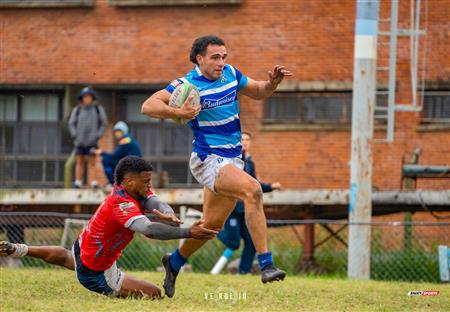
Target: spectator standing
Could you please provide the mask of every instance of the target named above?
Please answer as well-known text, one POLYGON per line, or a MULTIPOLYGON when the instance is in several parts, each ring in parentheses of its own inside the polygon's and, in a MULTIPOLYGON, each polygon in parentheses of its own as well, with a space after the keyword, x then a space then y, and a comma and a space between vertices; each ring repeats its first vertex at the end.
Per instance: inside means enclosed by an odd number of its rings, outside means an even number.
POLYGON ((91 187, 98 188, 98 183, 96 177, 96 154, 95 152, 98 147, 98 142, 104 132, 107 122, 107 116, 102 106, 96 103, 96 96, 94 92, 91 88, 85 87, 80 93, 78 97, 79 103, 72 111, 70 117, 68 127, 74 142, 76 157, 76 178, 74 184, 76 188, 81 188, 83 184, 86 160, 88 163, 88 175, 92 178, 87 180, 91 182, 91 187))

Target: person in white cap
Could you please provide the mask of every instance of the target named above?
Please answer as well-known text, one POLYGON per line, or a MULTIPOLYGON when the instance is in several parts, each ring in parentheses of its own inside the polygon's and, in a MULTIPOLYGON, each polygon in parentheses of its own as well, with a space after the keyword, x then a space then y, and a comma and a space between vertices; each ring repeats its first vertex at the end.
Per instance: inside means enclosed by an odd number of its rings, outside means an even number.
POLYGON ((106 152, 99 149, 95 150, 97 155, 101 155, 104 172, 108 179, 110 185, 114 184, 114 172, 115 168, 120 160, 125 157, 130 155, 135 156, 141 157, 142 155, 140 147, 136 140, 133 139, 129 134, 129 129, 126 123, 122 121, 118 121, 113 128, 114 136, 118 143, 114 151, 111 153, 106 152))

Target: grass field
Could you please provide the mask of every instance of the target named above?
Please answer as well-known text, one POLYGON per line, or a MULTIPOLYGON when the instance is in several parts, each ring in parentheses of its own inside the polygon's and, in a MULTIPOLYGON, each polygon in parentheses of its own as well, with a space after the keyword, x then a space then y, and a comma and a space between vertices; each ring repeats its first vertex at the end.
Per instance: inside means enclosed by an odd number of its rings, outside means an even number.
MULTIPOLYGON (((77 282, 73 272, 59 269, 10 269, 0 268, 0 311, 111 311, 221 311, 337 311, 450 311, 450 285, 440 284, 386 282, 374 281, 352 281, 340 279, 288 276, 284 282, 265 285, 261 284, 258 276, 242 276, 224 275, 214 276, 203 274, 186 273, 180 276, 175 297, 154 301, 134 299, 112 299, 87 291, 77 282), (440 290, 440 295, 436 297, 410 297, 406 294, 411 290, 440 290), (233 292, 233 300, 227 295, 233 292)), ((131 272, 130 274, 151 281, 161 287, 164 273, 148 272, 131 272)))

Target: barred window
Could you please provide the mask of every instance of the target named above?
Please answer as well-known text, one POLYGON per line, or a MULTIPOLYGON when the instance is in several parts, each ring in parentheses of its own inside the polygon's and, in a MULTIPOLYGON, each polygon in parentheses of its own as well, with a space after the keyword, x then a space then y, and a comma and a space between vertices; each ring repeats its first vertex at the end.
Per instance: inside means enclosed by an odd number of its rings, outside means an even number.
MULTIPOLYGON (((269 123, 290 124, 294 123, 299 124, 350 124, 352 113, 352 93, 349 91, 342 91, 338 92, 282 92, 276 93, 266 100, 264 111, 264 122, 269 123)), ((383 116, 387 114, 387 96, 384 92, 380 92, 377 96, 377 103, 374 112, 376 124, 383 124, 387 122, 383 116)))
POLYGON ((0 121, 16 121, 17 119, 17 101, 16 96, 12 95, 4 95, 0 96, 0 121))
POLYGON ((307 92, 299 93, 276 93, 265 102, 264 121, 268 123, 350 123, 351 119, 351 106, 352 98, 350 92, 329 92, 325 93, 307 92))
POLYGON ((436 92, 426 91, 424 95, 422 118, 422 122, 443 123, 450 123, 450 91, 446 91, 436 92))
POLYGON ((66 124, 62 120, 62 111, 63 93, 25 92, 12 92, 0 95, 0 119, 1 123, 0 130, 0 172, 1 178, 0 186, 26 187, 39 186, 49 187, 62 186, 64 162, 72 150, 72 142, 66 124))
POLYGON ((129 93, 123 92, 118 95, 120 110, 130 128, 130 132, 140 145, 144 158, 148 159, 153 164, 156 172, 167 172, 169 180, 168 187, 187 186, 197 186, 197 183, 190 173, 188 161, 190 156, 193 136, 187 125, 180 125, 169 119, 164 120, 149 118, 141 113, 141 108, 142 104, 148 97, 150 93, 129 93))

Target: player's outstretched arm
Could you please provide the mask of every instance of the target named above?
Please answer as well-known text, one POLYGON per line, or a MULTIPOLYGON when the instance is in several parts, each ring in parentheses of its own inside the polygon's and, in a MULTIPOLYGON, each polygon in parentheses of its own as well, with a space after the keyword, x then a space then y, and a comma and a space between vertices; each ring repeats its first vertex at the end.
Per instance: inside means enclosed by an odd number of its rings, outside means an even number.
POLYGON ((190 105, 193 99, 192 95, 187 98, 185 102, 181 108, 175 108, 168 105, 171 94, 167 90, 163 89, 155 93, 143 103, 141 110, 142 113, 150 117, 162 119, 171 118, 180 118, 190 120, 196 117, 201 109, 200 105, 196 106, 190 105))
POLYGON ((150 195, 145 199, 144 203, 144 207, 147 211, 152 212, 156 209, 159 212, 163 214, 168 214, 175 215, 174 211, 173 210, 170 205, 162 201, 161 201, 159 197, 155 195, 150 195))
POLYGON ((264 81, 258 81, 248 78, 248 81, 244 88, 239 92, 254 99, 260 100, 271 96, 283 79, 288 76, 292 76, 292 72, 284 68, 284 66, 276 65, 273 70, 268 72, 268 80, 264 81))
POLYGON ((214 238, 218 232, 213 230, 207 229, 202 226, 203 220, 198 221, 189 228, 183 228, 175 227, 168 225, 156 222, 152 222, 146 218, 139 218, 134 220, 128 228, 134 231, 141 233, 152 239, 165 240, 188 238, 192 238, 202 240, 208 240, 214 238))
POLYGON ((146 211, 154 213, 159 220, 158 221, 168 225, 177 226, 183 222, 176 217, 175 213, 170 205, 165 202, 161 201, 158 196, 154 195, 149 195, 144 202, 144 207, 146 211))

